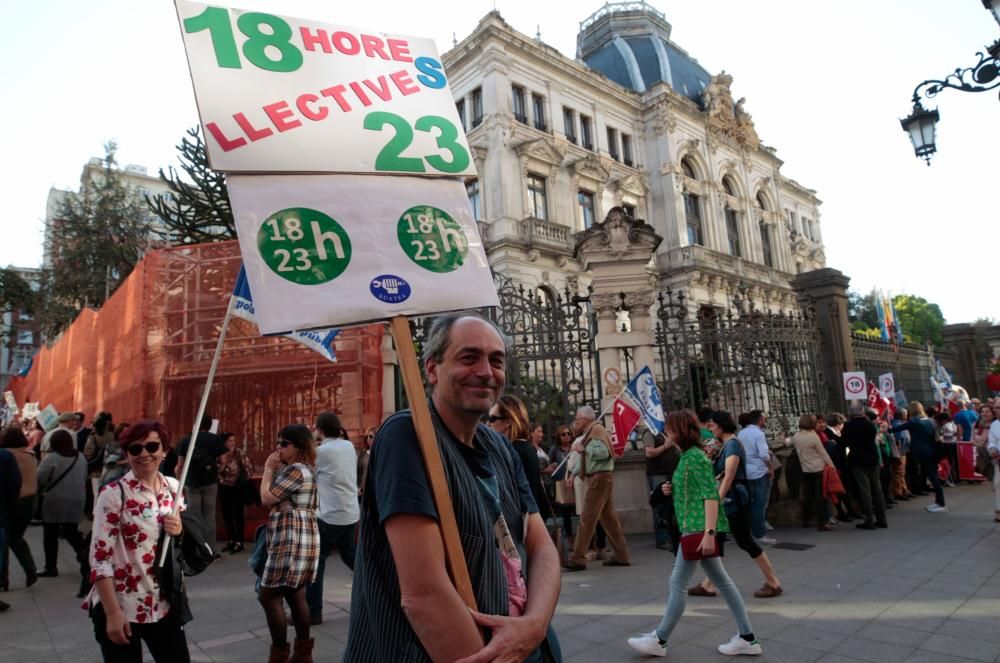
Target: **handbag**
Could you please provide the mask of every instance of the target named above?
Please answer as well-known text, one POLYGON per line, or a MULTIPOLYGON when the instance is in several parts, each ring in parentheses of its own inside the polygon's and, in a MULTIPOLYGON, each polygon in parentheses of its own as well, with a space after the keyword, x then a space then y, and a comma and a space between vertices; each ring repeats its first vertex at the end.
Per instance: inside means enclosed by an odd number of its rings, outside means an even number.
POLYGON ((181 515, 183 526, 183 530, 181 534, 174 538, 174 552, 185 576, 194 576, 204 572, 215 559, 215 553, 206 539, 199 522, 192 517, 186 517, 182 511, 181 515))
POLYGON ((701 550, 701 542, 704 536, 702 532, 683 534, 681 537, 681 550, 684 561, 694 561, 723 556, 722 545, 722 541, 718 534, 715 537, 715 550, 713 554, 709 555, 704 555, 701 550))

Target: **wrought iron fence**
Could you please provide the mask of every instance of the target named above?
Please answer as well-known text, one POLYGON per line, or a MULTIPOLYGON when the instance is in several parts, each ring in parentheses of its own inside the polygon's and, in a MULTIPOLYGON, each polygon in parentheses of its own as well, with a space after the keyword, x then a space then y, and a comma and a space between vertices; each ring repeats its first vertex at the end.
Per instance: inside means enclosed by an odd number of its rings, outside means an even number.
MULTIPOLYGON (((557 426, 569 422, 578 406, 589 405, 599 410, 602 396, 598 353, 594 343, 595 319, 585 299, 575 295, 568 288, 561 293, 530 290, 501 275, 495 276, 500 306, 477 311, 495 323, 507 336, 511 346, 507 366, 507 393, 517 396, 525 403, 531 420, 542 424, 549 440, 557 426)), ((414 341, 419 353, 435 317, 430 316, 411 320, 414 341)), ((406 399, 397 389, 397 402, 403 405, 406 399)))
MULTIPOLYGON (((857 370, 864 371, 868 379, 876 380, 879 375, 892 372, 897 391, 902 390, 907 401, 933 402, 935 399, 929 379, 934 371, 933 356, 926 346, 909 343, 893 345, 880 339, 872 339, 852 333, 851 341, 857 370)), ((937 350, 938 357, 948 366, 951 353, 937 350)))
POLYGON ((759 409, 767 413, 768 434, 777 436, 796 429, 800 414, 825 412, 827 406, 823 376, 819 361, 820 343, 816 321, 811 311, 795 314, 771 313, 751 310, 744 312, 723 312, 713 308, 702 308, 691 314, 683 293, 659 292, 655 341, 657 346, 660 382, 664 404, 668 409, 709 407, 727 410, 734 414, 759 409))

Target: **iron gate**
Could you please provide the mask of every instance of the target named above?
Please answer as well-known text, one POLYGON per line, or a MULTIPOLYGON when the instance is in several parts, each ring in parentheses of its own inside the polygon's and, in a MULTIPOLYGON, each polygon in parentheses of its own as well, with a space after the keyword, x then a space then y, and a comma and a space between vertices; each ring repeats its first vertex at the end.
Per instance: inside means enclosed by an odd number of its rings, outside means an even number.
MULTIPOLYGON (((586 299, 574 295, 568 288, 561 293, 547 291, 532 291, 502 275, 495 275, 500 306, 477 311, 495 323, 508 338, 511 347, 506 370, 507 384, 505 392, 517 396, 526 404, 531 421, 541 422, 550 440, 556 427, 571 420, 576 409, 586 404, 600 410, 601 392, 599 359, 594 342, 595 319, 586 299)), ((411 320, 414 341, 420 353, 434 317, 411 320)), ((397 390, 397 402, 403 404, 402 394, 397 390)))
POLYGON ((668 409, 709 407, 731 411, 734 415, 757 408, 768 415, 767 431, 772 437, 796 431, 800 414, 825 412, 827 404, 819 356, 821 350, 815 318, 809 310, 799 314, 770 313, 752 310, 737 313, 704 307, 692 315, 683 294, 668 290, 658 294, 659 307, 655 338, 664 403, 668 409))

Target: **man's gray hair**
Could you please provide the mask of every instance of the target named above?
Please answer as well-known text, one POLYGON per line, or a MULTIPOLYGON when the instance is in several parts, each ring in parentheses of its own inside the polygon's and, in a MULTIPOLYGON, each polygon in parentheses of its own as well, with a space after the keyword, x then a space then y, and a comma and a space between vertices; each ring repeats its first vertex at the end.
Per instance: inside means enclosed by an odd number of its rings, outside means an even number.
POLYGON ((848 410, 850 417, 856 417, 865 416, 866 412, 866 406, 864 402, 858 401, 852 401, 849 406, 848 410))
POLYGON ((591 420, 596 420, 596 412, 590 405, 585 405, 577 408, 576 412, 577 416, 585 417, 591 420))
POLYGON ((510 358, 510 343, 506 335, 491 321, 474 312, 463 311, 444 314, 435 318, 431 326, 422 351, 422 359, 425 364, 429 360, 441 363, 450 343, 450 335, 451 329, 455 323, 462 319, 471 318, 480 320, 491 326, 501 339, 504 345, 505 354, 510 358))

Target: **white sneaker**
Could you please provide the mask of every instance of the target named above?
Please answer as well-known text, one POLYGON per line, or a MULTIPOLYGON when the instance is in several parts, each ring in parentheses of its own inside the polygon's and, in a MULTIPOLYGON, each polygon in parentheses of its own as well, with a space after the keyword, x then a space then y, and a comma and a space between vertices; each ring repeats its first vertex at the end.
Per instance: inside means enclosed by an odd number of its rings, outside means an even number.
POLYGON ((629 638, 627 642, 631 648, 641 653, 651 656, 666 657, 666 643, 660 640, 655 631, 638 636, 629 638))
POLYGON ((777 543, 777 539, 765 535, 765 536, 755 539, 756 542, 760 545, 773 545, 777 543))
POLYGON ((948 510, 946 506, 941 506, 936 503, 932 503, 932 504, 926 507, 926 511, 933 513, 937 513, 946 512, 948 510))
POLYGON ((768 531, 772 531, 775 529, 774 528, 769 522, 765 520, 765 530, 768 531))
POLYGON ((752 643, 745 640, 737 634, 727 643, 718 646, 718 651, 723 654, 732 656, 739 655, 752 655, 754 656, 762 654, 762 648, 758 640, 755 639, 752 643))

